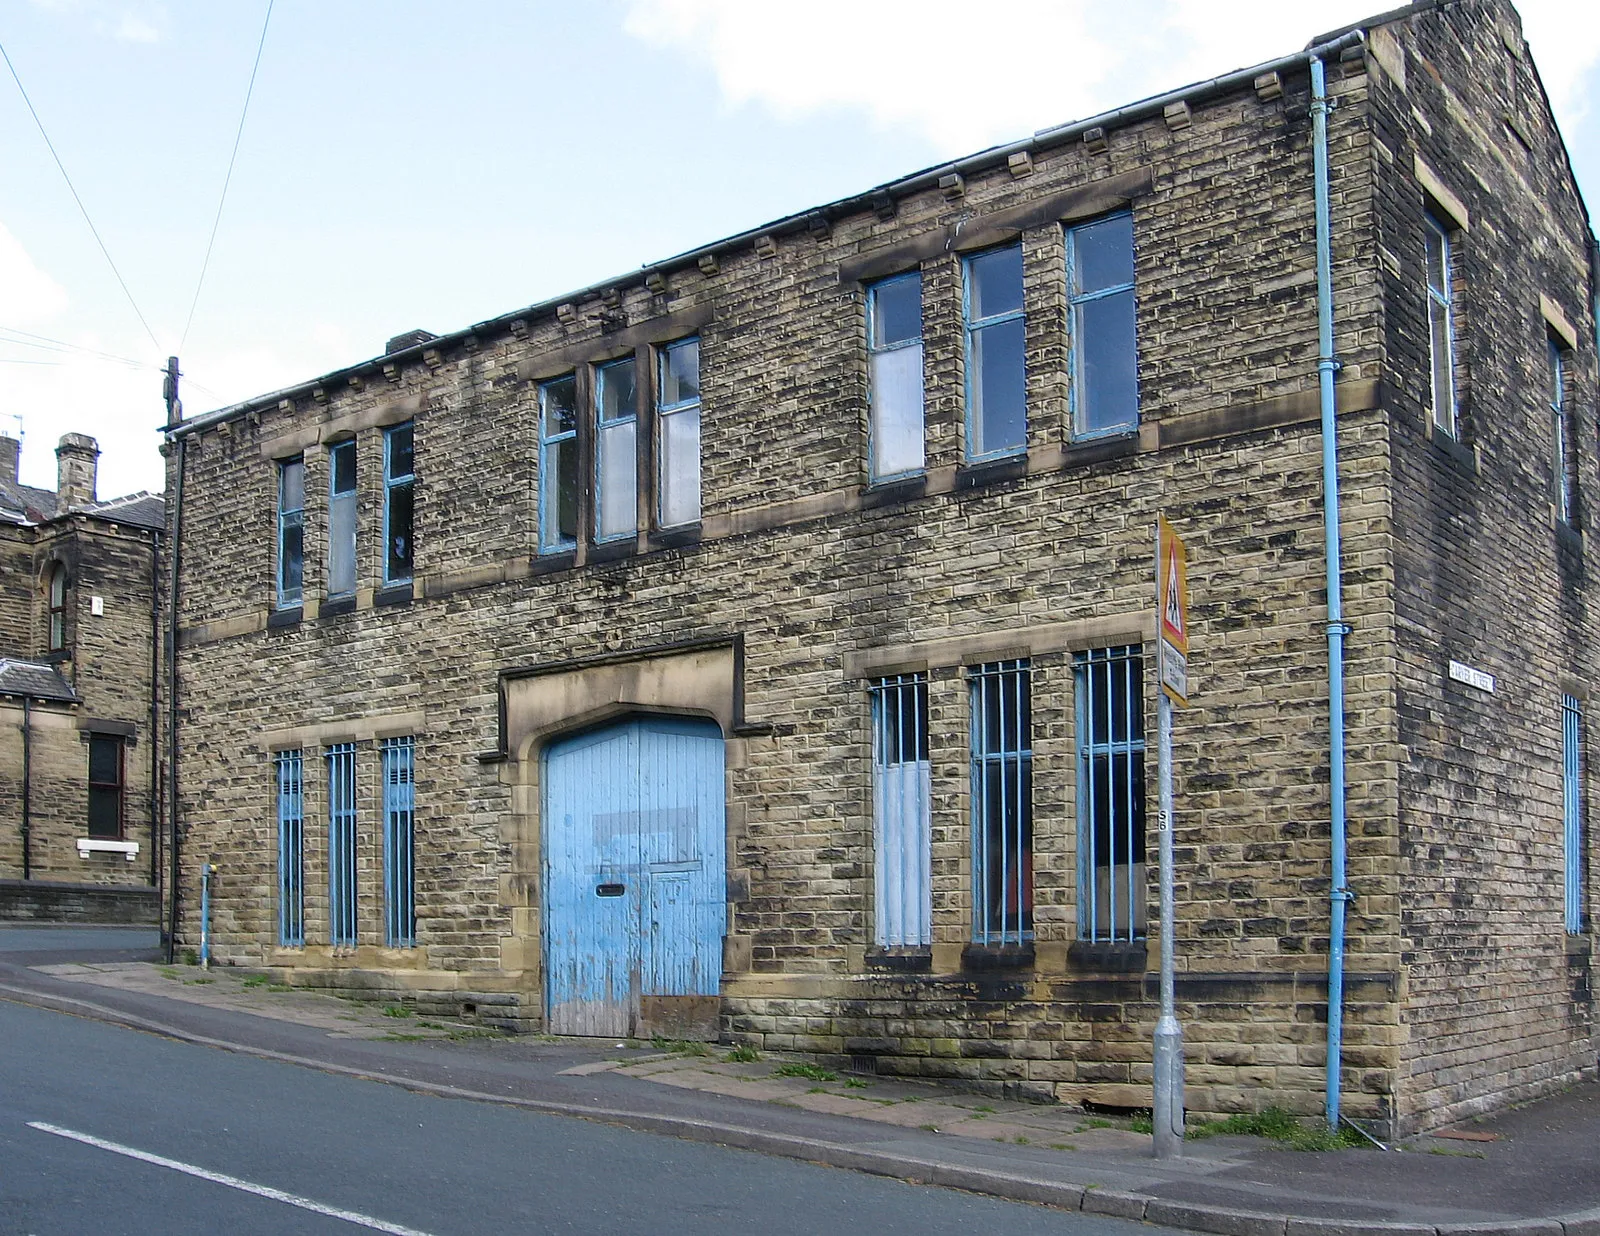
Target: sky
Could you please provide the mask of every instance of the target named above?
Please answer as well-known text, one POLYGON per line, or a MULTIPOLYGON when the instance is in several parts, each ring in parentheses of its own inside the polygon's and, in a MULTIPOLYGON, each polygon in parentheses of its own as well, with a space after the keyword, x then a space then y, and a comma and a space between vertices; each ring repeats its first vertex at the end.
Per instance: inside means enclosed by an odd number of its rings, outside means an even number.
MULTIPOLYGON (((68 431, 99 439, 101 497, 160 487, 161 365, 179 355, 187 417, 272 391, 379 354, 387 338, 413 328, 450 332, 969 152, 1299 49, 1315 35, 1390 7, 1384 0, 1012 0, 982 20, 967 0, 813 0, 803 7, 771 0, 480 0, 460 6, 410 0, 272 0, 219 0, 0 0, 0 195, 0 434, 23 434, 23 482, 54 487, 54 444, 68 431), (237 155, 220 215, 219 201, 237 137, 237 155)), ((1600 5, 1593 0, 1521 0, 1524 26, 1590 205, 1600 213, 1600 5)))

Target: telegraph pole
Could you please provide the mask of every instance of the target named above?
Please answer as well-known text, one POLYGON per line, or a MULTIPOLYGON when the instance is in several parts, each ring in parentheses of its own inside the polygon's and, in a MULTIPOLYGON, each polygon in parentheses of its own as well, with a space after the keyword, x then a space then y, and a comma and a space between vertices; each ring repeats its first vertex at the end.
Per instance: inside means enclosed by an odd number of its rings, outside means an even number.
MULTIPOLYGON (((165 960, 169 965, 174 962, 178 921, 180 877, 177 784, 177 606, 178 600, 179 538, 184 469, 184 440, 179 438, 174 447, 177 453, 174 484, 170 495, 171 517, 168 521, 169 592, 166 641, 167 749, 166 803, 168 816, 168 907, 165 960)), ((182 421, 182 406, 179 391, 180 374, 178 357, 172 356, 167 361, 163 391, 167 412, 167 427, 169 431, 182 421)))

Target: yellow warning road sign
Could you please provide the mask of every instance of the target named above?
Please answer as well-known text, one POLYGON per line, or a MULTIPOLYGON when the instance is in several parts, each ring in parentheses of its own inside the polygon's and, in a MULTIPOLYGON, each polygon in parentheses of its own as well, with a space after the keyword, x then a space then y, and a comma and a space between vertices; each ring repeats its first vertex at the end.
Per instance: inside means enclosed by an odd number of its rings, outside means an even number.
POLYGON ((1163 689, 1172 701, 1182 706, 1187 706, 1188 610, 1186 545, 1171 524, 1162 514, 1158 517, 1157 556, 1158 649, 1160 680, 1163 689))

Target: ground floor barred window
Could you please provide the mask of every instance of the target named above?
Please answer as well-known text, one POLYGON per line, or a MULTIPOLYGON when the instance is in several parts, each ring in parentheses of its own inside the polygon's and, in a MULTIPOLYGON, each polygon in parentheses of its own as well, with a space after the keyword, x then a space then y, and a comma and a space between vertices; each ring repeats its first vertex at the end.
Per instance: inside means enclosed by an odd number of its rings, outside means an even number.
POLYGON ((1096 942, 1131 941, 1145 936, 1147 908, 1145 885, 1146 825, 1145 751, 1142 650, 1135 646, 1093 650, 1077 654, 1075 665, 1076 732, 1078 741, 1077 808, 1079 839, 1079 937, 1096 942))
POLYGON ((1031 937, 1033 926, 1033 849, 1031 673, 1027 659, 982 664, 968 669, 970 706, 973 893, 973 940, 986 945, 1016 945, 1031 937))
POLYGON ((384 739, 381 748, 381 769, 383 792, 383 835, 385 942, 388 947, 410 947, 416 943, 414 856, 414 740, 410 737, 384 739))
POLYGON ((925 946, 931 943, 931 768, 928 744, 928 681, 923 673, 885 677, 871 684, 873 747, 876 943, 883 947, 925 946))
POLYGON ((279 752, 275 757, 278 829, 278 899, 280 944, 287 948, 304 945, 304 872, 303 755, 299 750, 279 752))
POLYGON ((329 891, 330 941, 334 946, 355 946, 358 934, 357 901, 356 765, 354 743, 339 743, 328 748, 329 891))

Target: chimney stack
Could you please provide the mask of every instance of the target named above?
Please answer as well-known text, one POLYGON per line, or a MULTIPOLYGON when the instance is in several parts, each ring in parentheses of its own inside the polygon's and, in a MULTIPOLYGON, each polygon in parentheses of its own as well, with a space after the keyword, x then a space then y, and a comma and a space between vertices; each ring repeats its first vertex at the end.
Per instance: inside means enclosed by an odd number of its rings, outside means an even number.
POLYGON ((11 487, 18 483, 19 461, 21 442, 8 436, 0 435, 0 485, 11 487))
POLYGON ((98 444, 94 438, 83 434, 69 433, 61 438, 56 452, 58 460, 57 513, 63 513, 96 501, 98 444))

